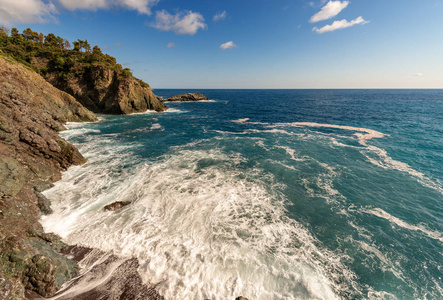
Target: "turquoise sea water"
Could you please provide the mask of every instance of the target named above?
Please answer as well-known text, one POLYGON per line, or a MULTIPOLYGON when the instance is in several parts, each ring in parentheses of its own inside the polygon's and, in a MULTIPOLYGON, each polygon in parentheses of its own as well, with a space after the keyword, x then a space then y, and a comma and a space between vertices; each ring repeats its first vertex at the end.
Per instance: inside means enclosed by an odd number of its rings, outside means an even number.
MULTIPOLYGON (((68 242, 92 247, 139 259, 142 278, 168 299, 229 299, 241 295, 252 299, 443 299, 443 90, 203 90, 209 102, 168 103, 170 110, 165 113, 148 113, 125 116, 100 116, 101 122, 90 124, 68 124, 69 130, 61 133, 68 141, 74 143, 89 160, 85 166, 71 168, 56 185, 44 193, 51 199, 54 214, 44 217, 42 223, 46 230, 58 233, 68 242), (115 213, 104 211, 102 207, 116 201, 133 201, 130 205, 115 213)), ((177 90, 155 90, 156 95, 166 97, 188 91, 177 90)))

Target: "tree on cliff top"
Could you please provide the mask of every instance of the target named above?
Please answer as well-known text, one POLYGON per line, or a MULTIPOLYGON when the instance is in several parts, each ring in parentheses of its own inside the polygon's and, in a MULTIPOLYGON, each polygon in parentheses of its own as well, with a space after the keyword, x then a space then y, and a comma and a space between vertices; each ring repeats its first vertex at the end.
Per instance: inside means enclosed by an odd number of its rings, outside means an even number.
POLYGON ((67 79, 74 76, 82 76, 82 74, 88 73, 91 67, 99 65, 115 71, 118 76, 129 77, 133 76, 129 68, 124 68, 116 62, 115 58, 107 54, 102 53, 101 49, 97 46, 92 47, 87 40, 79 39, 73 42, 73 49, 70 42, 52 33, 45 35, 34 31, 30 28, 25 29, 21 35, 16 28, 12 28, 10 32, 6 27, 0 27, 0 50, 5 54, 11 56, 18 61, 33 69, 43 75, 51 74, 63 79, 67 79))

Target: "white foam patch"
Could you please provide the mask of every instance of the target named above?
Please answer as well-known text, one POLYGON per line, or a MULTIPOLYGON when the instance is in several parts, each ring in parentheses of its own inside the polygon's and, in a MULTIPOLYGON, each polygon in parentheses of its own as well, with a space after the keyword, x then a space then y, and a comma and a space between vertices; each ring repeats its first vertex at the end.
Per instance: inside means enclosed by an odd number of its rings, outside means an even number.
POLYGON ((162 127, 159 123, 155 123, 153 124, 152 124, 150 128, 151 130, 162 129, 162 127))
POLYGON ((368 140, 375 138, 383 138, 386 134, 370 129, 357 127, 337 125, 331 124, 327 124, 308 122, 294 122, 290 123, 276 123, 269 126, 285 127, 294 126, 299 127, 303 126, 310 127, 327 128, 331 128, 351 131, 355 131, 360 132, 355 134, 362 145, 366 146, 368 140))
POLYGON ((134 112, 130 114, 129 114, 125 116, 130 116, 145 115, 157 114, 160 113, 154 110, 151 110, 147 109, 146 111, 140 112, 134 112))
POLYGON ((231 122, 237 123, 241 123, 239 124, 246 123, 251 119, 247 118, 245 118, 241 119, 234 120, 231 122))
POLYGON ((421 232, 425 234, 429 237, 433 239, 438 240, 443 243, 443 235, 441 232, 437 231, 433 231, 429 229, 422 225, 413 225, 406 222, 396 217, 391 215, 383 210, 379 208, 373 208, 375 209, 371 209, 363 210, 363 212, 377 216, 377 217, 385 219, 398 226, 402 228, 414 231, 418 231, 421 232))
POLYGON ((135 168, 121 169, 122 165, 133 158, 129 156, 97 155, 105 150, 99 148, 90 149, 87 153, 91 159, 85 166, 70 169, 54 187, 44 193, 52 201, 53 215, 43 216, 42 223, 46 231, 58 233, 69 243, 95 247, 105 251, 113 251, 119 255, 137 257, 141 263, 139 271, 144 280, 156 284, 160 293, 168 299, 227 299, 242 295, 251 299, 337 299, 335 291, 349 288, 355 275, 340 264, 340 258, 328 251, 317 247, 318 243, 302 225, 287 217, 284 205, 285 201, 275 187, 268 187, 273 178, 259 170, 249 170, 244 179, 245 171, 238 167, 244 160, 238 155, 227 155, 217 150, 205 151, 195 151, 182 150, 159 161, 140 164, 135 168), (103 206, 115 201, 133 201, 130 205, 117 212, 103 211, 103 206))
POLYGON ((189 111, 181 110, 176 108, 172 108, 170 106, 165 112, 164 110, 163 114, 166 113, 185 113, 189 111))
POLYGON ((88 134, 89 133, 100 133, 101 131, 97 129, 87 128, 82 128, 74 127, 75 126, 71 127, 68 130, 61 132, 61 136, 65 138, 71 137, 88 134))

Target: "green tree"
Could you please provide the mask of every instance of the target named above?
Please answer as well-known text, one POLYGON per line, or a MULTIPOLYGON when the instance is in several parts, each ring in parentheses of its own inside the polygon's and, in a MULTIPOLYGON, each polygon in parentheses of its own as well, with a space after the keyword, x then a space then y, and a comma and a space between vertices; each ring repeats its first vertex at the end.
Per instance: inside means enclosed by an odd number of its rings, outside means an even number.
POLYGON ((74 46, 74 50, 77 51, 82 51, 82 49, 86 52, 91 52, 91 47, 87 40, 83 40, 79 39, 78 40, 73 42, 74 46))
POLYGON ((15 27, 11 29, 11 37, 15 37, 20 36, 20 34, 18 30, 17 31, 17 27, 16 29, 15 27))
POLYGON ((17 45, 21 44, 24 38, 23 37, 16 28, 12 28, 11 31, 11 39, 13 44, 17 45))
POLYGON ((29 28, 28 28, 23 31, 23 35, 25 39, 25 40, 30 41, 38 41, 39 34, 38 33, 33 31, 29 28))
POLYGON ((46 37, 45 35, 44 44, 45 46, 50 47, 57 47, 58 43, 57 37, 52 33, 49 33, 46 37))
POLYGON ((1 26, 0 29, 0 34, 3 35, 9 36, 10 32, 10 31, 7 27, 3 26, 1 26))
POLYGON ((98 46, 94 46, 92 50, 92 52, 93 56, 97 59, 99 59, 103 54, 101 50, 98 46))

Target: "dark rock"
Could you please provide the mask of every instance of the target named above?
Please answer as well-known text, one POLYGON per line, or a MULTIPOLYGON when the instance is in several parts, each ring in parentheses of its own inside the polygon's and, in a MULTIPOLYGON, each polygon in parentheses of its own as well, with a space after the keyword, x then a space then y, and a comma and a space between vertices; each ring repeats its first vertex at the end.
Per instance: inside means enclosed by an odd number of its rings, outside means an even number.
POLYGON ((78 300, 104 299, 157 300, 165 300, 156 290, 154 286, 144 284, 138 272, 139 262, 134 258, 121 258, 111 254, 85 248, 74 246, 70 248, 70 252, 75 254, 87 252, 82 258, 82 264, 84 264, 87 272, 67 283, 64 289, 59 292, 56 296, 58 300, 69 300, 73 299, 78 300), (80 293, 78 287, 82 287, 80 293))
POLYGON ((61 171, 75 164, 81 164, 86 161, 76 148, 58 136, 57 132, 64 129, 63 123, 70 121, 97 121, 95 115, 79 103, 71 96, 57 89, 36 73, 15 62, 0 56, 0 264, 0 299, 24 299, 26 288, 43 296, 51 296, 60 288, 63 283, 77 274, 76 263, 57 253, 65 246, 57 236, 44 233, 39 220, 42 213, 50 213, 50 203, 40 192, 49 187, 55 181, 61 179, 61 171))
POLYGON ((111 211, 115 211, 132 203, 129 201, 118 201, 111 204, 105 206, 104 209, 105 210, 111 211))
POLYGON ((203 94, 199 93, 188 93, 186 94, 182 94, 171 97, 164 101, 174 102, 189 101, 194 101, 209 100, 203 94))
POLYGON ((38 201, 37 205, 41 212, 46 215, 49 214, 51 214, 53 212, 51 208, 51 204, 49 200, 44 195, 39 192, 36 191, 36 194, 38 201))
POLYGON ((234 300, 249 300, 247 298, 240 296, 241 297, 238 297, 234 300))

